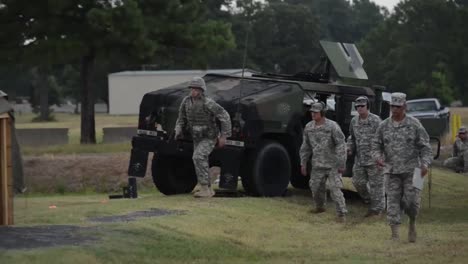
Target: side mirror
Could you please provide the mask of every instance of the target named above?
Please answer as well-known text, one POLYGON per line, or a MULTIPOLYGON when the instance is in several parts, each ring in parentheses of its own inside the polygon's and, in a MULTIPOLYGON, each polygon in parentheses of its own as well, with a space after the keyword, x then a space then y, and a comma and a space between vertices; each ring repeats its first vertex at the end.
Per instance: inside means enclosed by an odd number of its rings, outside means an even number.
POLYGON ((439 109, 440 110, 445 110, 446 106, 442 105, 441 105, 439 109))

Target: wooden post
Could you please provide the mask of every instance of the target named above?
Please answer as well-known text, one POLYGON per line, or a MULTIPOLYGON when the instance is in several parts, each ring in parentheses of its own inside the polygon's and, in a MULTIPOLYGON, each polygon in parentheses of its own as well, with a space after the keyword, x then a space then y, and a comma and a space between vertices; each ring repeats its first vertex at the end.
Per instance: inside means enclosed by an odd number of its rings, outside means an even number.
POLYGON ((0 114, 0 219, 0 225, 13 225, 13 186, 11 148, 11 120, 8 114, 0 114))

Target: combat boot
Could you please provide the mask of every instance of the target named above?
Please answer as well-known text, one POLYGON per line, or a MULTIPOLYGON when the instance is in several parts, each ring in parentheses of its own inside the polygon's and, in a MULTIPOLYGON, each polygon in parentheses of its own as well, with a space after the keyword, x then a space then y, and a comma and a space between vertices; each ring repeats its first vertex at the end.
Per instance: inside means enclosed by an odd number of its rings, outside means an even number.
POLYGON ((318 214, 322 213, 326 211, 326 209, 322 207, 319 207, 317 208, 311 211, 313 212, 311 213, 318 214))
POLYGON ((410 218, 409 230, 408 235, 408 241, 412 243, 416 242, 417 235, 416 230, 415 222, 415 218, 410 218))
POLYGON ((194 197, 197 198, 209 198, 213 196, 214 195, 208 186, 209 185, 201 185, 200 190, 194 194, 194 197))
POLYGON ((215 196, 216 192, 214 190, 212 186, 209 186, 210 194, 211 192, 212 196, 215 196))
POLYGON ((399 225, 391 225, 391 233, 392 231, 391 239, 394 241, 398 241, 399 239, 399 225))
POLYGON ((191 193, 194 194, 200 191, 201 185, 199 184, 197 184, 194 188, 191 193))
POLYGON ((372 210, 368 210, 366 214, 364 216, 365 218, 369 218, 375 216, 380 216, 380 213, 372 210))

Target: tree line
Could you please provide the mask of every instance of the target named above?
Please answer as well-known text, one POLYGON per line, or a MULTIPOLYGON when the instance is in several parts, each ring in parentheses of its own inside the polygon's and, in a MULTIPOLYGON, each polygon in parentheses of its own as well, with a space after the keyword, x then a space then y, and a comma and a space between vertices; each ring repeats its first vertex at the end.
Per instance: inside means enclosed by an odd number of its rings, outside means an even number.
POLYGON ((245 0, 37 0, 0 0, 0 20, 2 27, 0 34, 0 89, 17 96, 29 96, 40 111, 40 119, 48 119, 48 105, 60 102, 60 98, 67 97, 81 103, 81 143, 95 143, 94 120, 94 102, 99 99, 107 102, 107 74, 116 71, 141 69, 142 65, 157 70, 215 68, 240 68, 244 66, 243 56, 246 52, 245 67, 264 72, 293 73, 311 70, 322 54, 319 44, 320 39, 356 43, 364 59, 364 66, 369 76, 368 85, 378 84, 386 86, 389 91, 404 91, 411 97, 438 96, 445 104, 457 99, 468 102, 468 94, 464 93, 468 83, 464 70, 468 63, 468 30, 464 27, 468 22, 468 0, 403 0, 391 12, 369 0, 267 0, 263 1, 245 0))

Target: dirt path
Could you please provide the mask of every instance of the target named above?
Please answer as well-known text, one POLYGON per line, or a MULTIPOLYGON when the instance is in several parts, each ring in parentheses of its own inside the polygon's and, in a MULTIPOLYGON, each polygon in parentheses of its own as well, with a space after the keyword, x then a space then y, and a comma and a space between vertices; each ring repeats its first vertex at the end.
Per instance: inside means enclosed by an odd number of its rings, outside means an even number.
MULTIPOLYGON (((28 227, 0 226, 0 249, 29 249, 60 246, 89 244, 98 241, 100 236, 95 234, 103 229, 101 225, 86 227, 67 225, 47 225, 43 226, 32 226, 28 227)), ((135 221, 142 218, 158 217, 168 215, 181 215, 187 213, 184 211, 172 210, 153 208, 146 211, 137 211, 122 215, 118 215, 97 217, 87 219, 91 222, 100 224, 135 221)), ((105 233, 109 232, 108 229, 105 233)))

